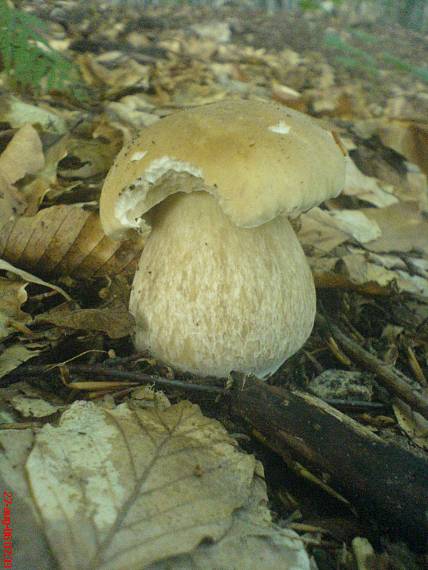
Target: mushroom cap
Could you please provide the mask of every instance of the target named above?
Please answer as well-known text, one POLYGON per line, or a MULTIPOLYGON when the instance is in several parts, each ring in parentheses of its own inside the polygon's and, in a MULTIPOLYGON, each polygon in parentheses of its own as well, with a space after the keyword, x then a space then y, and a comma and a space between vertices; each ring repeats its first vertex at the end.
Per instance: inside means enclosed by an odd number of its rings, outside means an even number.
POLYGON ((105 181, 100 200, 100 214, 104 232, 114 238, 122 239, 130 228, 145 232, 149 227, 143 216, 155 205, 176 191, 187 192, 204 190, 215 196, 223 211, 236 226, 247 228, 259 226, 282 214, 293 217, 329 198, 337 196, 343 188, 345 173, 345 159, 331 132, 320 127, 308 116, 278 104, 258 101, 227 100, 185 110, 170 115, 146 128, 119 153, 105 181))

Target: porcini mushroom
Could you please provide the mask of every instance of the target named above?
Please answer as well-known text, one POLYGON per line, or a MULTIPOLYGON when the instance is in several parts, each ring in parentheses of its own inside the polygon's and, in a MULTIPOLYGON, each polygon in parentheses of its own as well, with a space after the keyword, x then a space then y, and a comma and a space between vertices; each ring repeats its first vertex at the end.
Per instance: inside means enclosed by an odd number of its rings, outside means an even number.
POLYGON ((226 377, 232 370, 266 379, 303 345, 312 331, 316 305, 314 282, 305 255, 288 219, 339 193, 344 185, 344 158, 331 133, 318 126, 307 116, 279 105, 257 101, 228 100, 175 113, 150 126, 120 152, 106 179, 101 195, 100 214, 104 231, 110 236, 121 240, 131 228, 148 236, 134 279, 129 308, 136 321, 135 343, 138 349, 147 350, 157 358, 179 370, 205 376, 226 377))

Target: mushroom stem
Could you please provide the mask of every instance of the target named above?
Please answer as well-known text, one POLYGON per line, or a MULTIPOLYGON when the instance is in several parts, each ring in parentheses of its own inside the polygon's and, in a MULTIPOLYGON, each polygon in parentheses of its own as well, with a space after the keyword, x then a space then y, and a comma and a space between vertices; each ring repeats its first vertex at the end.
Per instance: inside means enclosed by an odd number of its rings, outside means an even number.
POLYGON ((147 350, 157 358, 177 369, 205 376, 225 377, 233 370, 263 378, 275 372, 283 362, 301 347, 312 330, 316 304, 313 278, 301 246, 287 218, 280 216, 269 222, 251 229, 236 227, 223 212, 216 199, 206 191, 187 193, 180 192, 171 196, 152 210, 150 218, 152 230, 144 248, 134 280, 129 309, 136 319, 136 344, 138 349, 147 350))

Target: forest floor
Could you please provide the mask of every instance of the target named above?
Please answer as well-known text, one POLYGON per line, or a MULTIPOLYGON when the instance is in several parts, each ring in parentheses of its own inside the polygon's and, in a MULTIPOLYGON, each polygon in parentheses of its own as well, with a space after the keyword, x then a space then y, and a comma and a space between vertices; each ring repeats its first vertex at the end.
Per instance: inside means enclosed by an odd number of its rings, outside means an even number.
MULTIPOLYGON (((395 25, 381 25, 312 12, 269 14, 227 8, 213 11, 205 8, 133 9, 91 2, 23 2, 24 10, 46 20, 48 44, 74 62, 81 78, 54 90, 41 89, 12 74, 0 73, 0 422, 0 443, 6 451, 0 463, 0 475, 22 502, 22 534, 36 527, 27 549, 20 545, 22 567, 37 555, 47 568, 163 568, 165 556, 180 568, 208 568, 198 561, 198 549, 220 567, 215 554, 199 543, 207 535, 219 539, 192 486, 182 492, 193 509, 180 516, 199 521, 199 533, 171 538, 152 549, 136 548, 115 521, 103 535, 101 516, 127 519, 132 501, 117 493, 109 504, 102 480, 92 484, 90 469, 107 470, 109 480, 126 488, 132 475, 123 466, 129 460, 110 450, 99 467, 92 465, 94 447, 104 454, 113 416, 138 470, 140 457, 149 457, 154 479, 165 474, 155 466, 159 445, 153 450, 134 440, 135 428, 125 421, 120 405, 141 406, 139 421, 150 439, 159 427, 149 413, 155 399, 160 409, 185 414, 183 400, 196 401, 207 416, 219 419, 241 447, 262 462, 268 491, 260 492, 277 527, 297 531, 312 559, 313 568, 420 570, 424 565, 423 542, 387 519, 370 494, 357 501, 351 483, 338 482, 334 445, 328 449, 329 462, 312 461, 291 446, 289 455, 274 452, 276 443, 248 426, 214 391, 226 385, 180 373, 146 355, 134 356, 131 338, 133 323, 127 310, 131 281, 140 253, 140 241, 114 242, 103 235, 96 210, 103 181, 120 148, 139 130, 180 109, 230 98, 270 100, 312 115, 324 127, 336 133, 348 157, 344 193, 301 216, 297 231, 313 272, 317 288, 319 317, 308 343, 269 379, 268 385, 319 397, 356 434, 360 426, 384 444, 428 465, 427 389, 428 385, 428 67, 428 38, 395 25), (98 410, 83 428, 76 415, 82 400, 98 410), (140 387, 148 381, 160 388, 159 378, 170 382, 166 397, 140 387), (212 392, 196 395, 173 381, 212 387, 212 392), (98 552, 91 567, 75 550, 79 541, 87 552, 98 552), (123 565, 103 566, 99 544, 123 565), (127 381, 105 373, 105 369, 131 373, 127 381), (50 438, 54 429, 61 439, 62 452, 50 438), (111 511, 99 514, 102 499, 111 511)), ((142 536, 155 528, 165 535, 167 521, 152 514, 151 525, 138 529, 142 536)), ((243 488, 222 505, 229 518, 244 505, 236 502, 243 488)), ((204 505, 222 503, 214 482, 207 486, 204 505)), ((156 506, 168 504, 181 511, 183 504, 165 491, 156 506)), ((214 458, 195 457, 199 479, 204 479, 201 464, 214 458)), ((232 490, 236 481, 218 468, 232 490)), ((218 438, 226 438, 213 423, 209 425, 218 438)), ((178 462, 170 467, 178 473, 187 466, 178 462)), ((227 552, 245 558, 236 545, 227 552)), ((145 499, 131 487, 132 500, 145 499)), ((253 464, 252 481, 261 474, 253 464)), ((379 477, 388 476, 388 465, 379 477)))

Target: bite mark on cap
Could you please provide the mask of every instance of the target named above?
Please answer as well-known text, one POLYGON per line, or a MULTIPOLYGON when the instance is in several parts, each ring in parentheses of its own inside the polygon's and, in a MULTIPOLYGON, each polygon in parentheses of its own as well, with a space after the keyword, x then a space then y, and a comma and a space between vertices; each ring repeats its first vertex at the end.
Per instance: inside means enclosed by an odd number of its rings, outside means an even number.
POLYGON ((291 129, 292 128, 283 121, 279 121, 278 125, 271 126, 267 129, 273 132, 279 134, 289 134, 289 133, 291 129))

